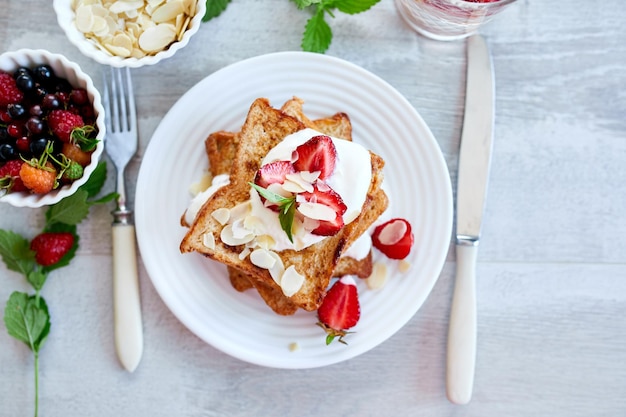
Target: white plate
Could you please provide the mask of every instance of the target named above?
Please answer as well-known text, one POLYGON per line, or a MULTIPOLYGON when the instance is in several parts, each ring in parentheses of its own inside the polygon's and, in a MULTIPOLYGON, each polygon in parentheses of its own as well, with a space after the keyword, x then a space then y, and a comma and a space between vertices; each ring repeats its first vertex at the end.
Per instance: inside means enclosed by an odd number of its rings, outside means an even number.
POLYGON ((250 363, 276 368, 309 368, 323 366, 350 359, 371 349, 386 340, 410 320, 424 302, 438 278, 448 250, 452 225, 452 193, 447 167, 435 139, 421 117, 404 97, 386 82, 358 66, 330 56, 300 52, 284 52, 261 56, 236 63, 211 74, 187 92, 171 109, 158 126, 147 148, 138 178, 136 197, 136 223, 139 247, 149 275, 157 291, 176 317, 196 335, 219 350, 250 363), (402 274, 392 269, 386 286, 376 291, 370 290, 360 280, 361 320, 347 338, 348 346, 337 343, 325 346, 325 333, 316 325, 316 313, 300 311, 293 316, 284 317, 274 314, 254 291, 238 292, 231 287, 224 266, 196 254, 180 254, 179 244, 186 231, 178 222, 190 199, 188 186, 199 179, 208 166, 203 143, 209 133, 219 130, 239 131, 250 105, 257 97, 267 97, 276 108, 293 96, 305 99, 305 112, 314 118, 328 116, 340 111, 348 114, 353 124, 353 140, 378 153, 386 160, 385 173, 386 188, 391 200, 391 215, 407 218, 414 227, 415 244, 408 260, 413 266, 408 273, 402 274), (289 345, 298 343, 299 350, 290 351, 289 345))

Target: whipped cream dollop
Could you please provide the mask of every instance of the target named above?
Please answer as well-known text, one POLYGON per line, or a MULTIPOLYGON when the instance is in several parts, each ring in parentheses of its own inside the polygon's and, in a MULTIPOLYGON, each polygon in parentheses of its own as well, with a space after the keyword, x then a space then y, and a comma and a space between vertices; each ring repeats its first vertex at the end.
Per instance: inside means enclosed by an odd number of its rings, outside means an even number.
POLYGON ((230 183, 230 179, 228 174, 220 174, 212 178, 211 185, 204 190, 197 193, 191 201, 185 213, 185 221, 189 226, 193 223, 199 211, 209 198, 220 188, 230 183))
MULTIPOLYGON (((324 182, 340 195, 347 209, 343 216, 344 224, 349 224, 358 217, 366 200, 372 177, 370 153, 365 147, 353 142, 331 137, 337 153, 334 171, 324 182)), ((266 207, 257 192, 251 188, 250 195, 252 206, 252 215, 261 219, 259 233, 271 236, 276 243, 272 250, 280 251, 288 249, 301 250, 324 239, 324 236, 314 235, 309 232, 298 222, 294 222, 293 235, 293 242, 289 241, 285 232, 281 227, 277 213, 266 207)), ((262 161, 262 165, 277 161, 291 161, 293 150, 313 137, 323 134, 313 129, 307 128, 287 136, 277 146, 270 150, 262 161)))

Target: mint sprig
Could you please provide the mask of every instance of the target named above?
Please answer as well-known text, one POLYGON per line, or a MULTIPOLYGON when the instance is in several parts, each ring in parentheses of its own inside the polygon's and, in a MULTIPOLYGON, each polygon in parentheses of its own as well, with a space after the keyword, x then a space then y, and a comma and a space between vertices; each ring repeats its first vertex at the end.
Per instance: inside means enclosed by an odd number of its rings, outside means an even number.
POLYGON ((27 344, 34 354, 35 378, 35 417, 38 415, 39 373, 39 352, 50 331, 50 317, 47 305, 41 293, 50 272, 68 265, 75 255, 78 248, 79 239, 76 226, 86 218, 92 205, 104 203, 115 199, 117 193, 110 193, 98 199, 94 199, 99 193, 106 179, 106 163, 100 162, 88 180, 74 194, 49 207, 45 214, 46 221, 42 232, 67 232, 74 235, 74 245, 56 264, 41 267, 36 261, 35 252, 30 249, 30 240, 12 231, 0 229, 0 256, 8 269, 22 275, 35 291, 33 295, 22 292, 13 292, 6 305, 4 313, 4 321, 9 335, 27 344))
MULTIPOLYGON (((313 8, 312 16, 306 23, 301 43, 301 47, 303 51, 321 53, 325 53, 328 49, 332 41, 333 34, 330 26, 325 19, 326 15, 334 17, 334 10, 351 15, 361 13, 367 11, 381 0, 291 0, 301 10, 313 8)), ((207 11, 202 21, 206 22, 220 15, 226 8, 231 0, 206 0, 207 11)))
POLYGON ((279 209, 279 220, 281 227, 288 237, 289 241, 293 243, 293 234, 292 236, 293 223, 295 216, 296 207, 295 200, 295 196, 285 197, 276 193, 272 192, 265 188, 261 187, 254 183, 250 182, 248 183, 263 197, 270 202, 278 205, 279 209))

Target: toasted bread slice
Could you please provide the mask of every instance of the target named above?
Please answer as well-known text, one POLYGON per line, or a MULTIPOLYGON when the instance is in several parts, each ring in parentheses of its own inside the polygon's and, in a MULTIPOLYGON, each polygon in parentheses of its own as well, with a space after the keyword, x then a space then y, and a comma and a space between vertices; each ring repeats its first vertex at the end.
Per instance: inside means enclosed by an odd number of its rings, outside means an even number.
MULTIPOLYGON (((271 107, 266 99, 258 99, 252 105, 240 134, 231 173, 231 183, 217 191, 202 208, 182 242, 180 248, 183 253, 195 251, 234 268, 257 284, 257 288, 276 285, 267 270, 254 266, 247 258, 243 260, 239 259, 239 254, 243 248, 225 245, 219 238, 221 226, 210 214, 218 208, 231 208, 249 198, 249 186, 247 182, 252 181, 264 155, 287 135, 305 127, 305 124, 281 111, 271 107), (206 233, 211 233, 215 238, 215 249, 207 248, 203 243, 203 238, 206 233)), ((287 250, 278 253, 286 268, 293 265, 297 271, 307 277, 299 291, 288 299, 298 307, 311 311, 316 310, 323 298, 330 279, 344 249, 352 243, 358 236, 366 231, 373 222, 387 207, 387 198, 381 189, 383 160, 375 154, 371 154, 373 178, 361 215, 354 221, 342 229, 338 234, 300 251, 287 250)))
MULTIPOLYGON (((329 117, 311 120, 306 116, 303 110, 303 100, 295 97, 287 101, 280 110, 302 121, 306 126, 328 135, 346 140, 352 140, 352 127, 348 116, 344 113, 338 113, 329 117)), ((295 313, 298 308, 282 291, 277 285, 266 285, 254 280, 250 280, 245 274, 232 267, 227 267, 228 275, 232 286, 238 291, 242 292, 255 287, 268 306, 272 308, 278 315, 289 315, 295 313)), ((205 142, 206 151, 209 161, 209 168, 211 175, 215 176, 221 174, 230 172, 238 140, 237 133, 218 131, 209 135, 205 142)), ((339 260, 334 272, 334 277, 340 277, 346 275, 355 275, 365 279, 371 274, 373 266, 371 251, 364 259, 358 259, 342 256, 339 260)))

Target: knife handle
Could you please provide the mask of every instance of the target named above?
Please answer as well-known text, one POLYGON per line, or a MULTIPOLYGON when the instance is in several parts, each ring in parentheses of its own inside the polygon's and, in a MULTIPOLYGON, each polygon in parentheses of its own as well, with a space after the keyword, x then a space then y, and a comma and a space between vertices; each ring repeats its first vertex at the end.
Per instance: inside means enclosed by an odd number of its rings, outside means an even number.
POLYGON ((131 224, 113 224, 112 231, 113 265, 114 319, 115 345, 120 362, 127 371, 134 372, 141 358, 143 349, 143 336, 138 277, 135 236, 135 227, 131 224))
POLYGON ((475 274, 478 246, 465 244, 456 244, 456 279, 450 316, 447 355, 447 396, 450 401, 457 404, 467 404, 470 400, 472 395, 476 354, 476 301, 475 274))

